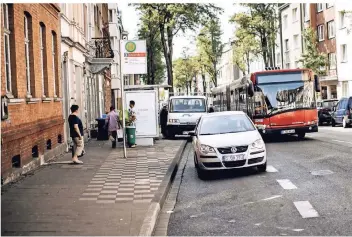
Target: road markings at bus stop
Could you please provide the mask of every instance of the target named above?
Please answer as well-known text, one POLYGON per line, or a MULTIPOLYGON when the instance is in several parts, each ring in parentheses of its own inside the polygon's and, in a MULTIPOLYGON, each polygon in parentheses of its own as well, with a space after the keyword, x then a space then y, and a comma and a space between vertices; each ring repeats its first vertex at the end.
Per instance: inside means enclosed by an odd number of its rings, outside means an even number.
POLYGON ((277 181, 282 187, 284 189, 288 190, 293 189, 297 189, 297 188, 290 180, 286 179, 280 179, 282 180, 277 180, 277 181))
POLYGON ((352 142, 343 141, 339 140, 331 140, 333 141, 341 143, 345 143, 352 144, 352 142))
POLYGON ((301 214, 302 218, 310 218, 319 217, 319 215, 318 213, 313 207, 310 203, 309 201, 295 201, 294 204, 296 208, 299 212, 301 214))
POLYGON ((270 166, 267 166, 266 172, 278 172, 278 171, 274 166, 268 165, 270 166))

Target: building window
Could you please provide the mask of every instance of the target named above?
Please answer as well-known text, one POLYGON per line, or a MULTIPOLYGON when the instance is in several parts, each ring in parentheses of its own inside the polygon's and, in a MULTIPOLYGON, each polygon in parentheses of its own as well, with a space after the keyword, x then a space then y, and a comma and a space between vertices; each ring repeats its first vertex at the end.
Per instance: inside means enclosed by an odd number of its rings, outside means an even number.
POLYGON ((330 53, 328 54, 329 66, 329 70, 335 70, 336 68, 336 54, 334 53, 330 53))
POLYGON ((317 12, 322 12, 323 10, 323 3, 318 3, 316 4, 317 12))
POLYGON ((330 8, 334 6, 334 4, 332 3, 327 3, 326 6, 326 8, 330 8))
POLYGON ((45 26, 41 21, 40 26, 40 47, 41 65, 41 75, 42 91, 42 95, 43 97, 47 97, 48 95, 48 91, 47 74, 47 70, 46 72, 47 67, 47 63, 46 46, 46 28, 45 26))
POLYGON ((295 9, 292 9, 292 21, 295 22, 298 20, 297 17, 297 8, 293 8, 295 9))
POLYGON ((342 96, 345 97, 350 96, 349 92, 348 81, 343 81, 342 84, 342 96))
POLYGON ((295 61, 295 68, 299 68, 299 61, 295 61))
POLYGON ((299 35, 297 34, 295 35, 294 36, 294 48, 297 49, 299 48, 299 35))
POLYGON ((328 38, 330 39, 335 37, 335 24, 334 20, 332 21, 331 21, 327 23, 328 29, 328 38))
POLYGON ((57 72, 58 74, 57 67, 57 50, 56 33, 54 32, 52 32, 52 67, 53 83, 54 93, 54 97, 58 97, 58 87, 59 87, 58 83, 58 79, 57 72))
POLYGON ((347 52, 347 46, 348 45, 345 44, 341 45, 341 62, 346 62, 348 61, 347 52))
POLYGON ((11 35, 9 20, 9 8, 8 4, 3 4, 3 17, 4 37, 4 50, 5 70, 5 74, 6 90, 7 94, 12 92, 11 77, 11 60, 10 41, 10 33, 11 35))
POLYGON ((287 29, 288 25, 288 17, 289 16, 285 15, 283 17, 283 23, 284 29, 287 29))
POLYGON ((276 58, 277 62, 277 65, 281 65, 281 55, 282 54, 278 53, 276 58))
POLYGON ((319 25, 318 28, 318 38, 319 42, 324 40, 324 25, 319 25))
POLYGON ((289 45, 289 40, 287 39, 285 39, 285 52, 289 51, 290 50, 289 45))
POLYGON ((339 13, 340 23, 340 29, 342 29, 346 27, 345 22, 345 12, 344 11, 340 11, 339 13))
POLYGON ((31 67, 32 63, 32 22, 31 17, 29 13, 25 12, 24 17, 24 36, 25 56, 25 61, 26 69, 25 74, 26 72, 27 90, 27 96, 33 96, 35 93, 35 83, 33 79, 32 77, 31 79, 33 67, 31 67))
POLYGON ((113 22, 113 10, 109 10, 108 14, 109 20, 109 22, 113 22))
POLYGON ((286 53, 285 51, 285 64, 287 69, 290 68, 290 54, 288 50, 286 53))
POLYGON ((304 19, 306 22, 310 20, 309 18, 310 16, 309 9, 310 11, 310 4, 306 4, 308 3, 304 4, 304 19))

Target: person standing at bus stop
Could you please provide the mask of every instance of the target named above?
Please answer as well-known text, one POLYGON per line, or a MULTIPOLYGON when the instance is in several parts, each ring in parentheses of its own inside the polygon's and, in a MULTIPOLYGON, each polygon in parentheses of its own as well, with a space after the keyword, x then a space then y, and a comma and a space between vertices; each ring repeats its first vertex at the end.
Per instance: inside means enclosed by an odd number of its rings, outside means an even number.
MULTIPOLYGON (((131 100, 129 104, 128 115, 129 121, 128 126, 135 127, 136 127, 136 122, 135 124, 136 118, 136 114, 134 108, 135 105, 135 101, 131 100)), ((130 144, 128 141, 130 139, 127 139, 128 145, 132 148, 136 147, 136 144, 130 144)))
POLYGON ((106 125, 108 129, 109 135, 109 137, 112 142, 112 148, 116 148, 117 132, 117 131, 119 128, 119 117, 115 110, 114 106, 111 106, 110 109, 110 113, 108 113, 106 120, 106 125))

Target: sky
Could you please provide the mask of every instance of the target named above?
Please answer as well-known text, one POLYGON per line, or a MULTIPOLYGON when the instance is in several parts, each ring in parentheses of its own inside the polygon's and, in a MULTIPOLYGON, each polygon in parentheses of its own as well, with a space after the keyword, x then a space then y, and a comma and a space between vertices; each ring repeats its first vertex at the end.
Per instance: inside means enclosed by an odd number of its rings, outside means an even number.
MULTIPOLYGON (((224 13, 219 16, 223 33, 222 38, 223 43, 228 42, 231 37, 233 36, 235 28, 234 25, 229 23, 229 20, 232 15, 238 11, 238 7, 234 6, 233 2, 227 1, 219 1, 216 5, 224 9, 224 13)), ((133 7, 128 6, 128 1, 122 1, 119 4, 120 11, 122 11, 122 18, 124 29, 129 32, 129 39, 137 39, 136 35, 138 28, 139 18, 135 11, 133 7)), ((196 47, 195 46, 194 38, 197 32, 187 32, 183 35, 178 35, 174 41, 174 50, 173 59, 176 59, 182 56, 182 52, 184 47, 189 48, 189 55, 195 54, 196 47)))

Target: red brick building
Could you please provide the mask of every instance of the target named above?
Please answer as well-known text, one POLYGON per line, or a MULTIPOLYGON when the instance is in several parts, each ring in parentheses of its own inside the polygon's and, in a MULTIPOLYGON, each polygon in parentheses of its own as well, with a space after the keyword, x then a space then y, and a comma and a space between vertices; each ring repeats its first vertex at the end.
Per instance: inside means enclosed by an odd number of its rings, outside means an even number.
POLYGON ((328 58, 327 66, 326 71, 326 75, 320 78, 322 88, 321 92, 322 96, 322 99, 330 99, 337 98, 337 90, 338 78, 337 74, 336 51, 336 30, 335 11, 335 7, 333 3, 318 3, 314 4, 310 4, 310 26, 314 29, 316 29, 318 42, 318 50, 323 53, 327 54, 328 58))
POLYGON ((1 124, 1 175, 4 182, 8 182, 39 164, 42 158, 47 159, 63 151, 63 129, 61 77, 60 34, 60 9, 58 4, 1 4, 1 82, 2 119, 1 124))

